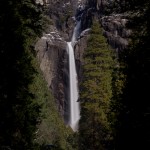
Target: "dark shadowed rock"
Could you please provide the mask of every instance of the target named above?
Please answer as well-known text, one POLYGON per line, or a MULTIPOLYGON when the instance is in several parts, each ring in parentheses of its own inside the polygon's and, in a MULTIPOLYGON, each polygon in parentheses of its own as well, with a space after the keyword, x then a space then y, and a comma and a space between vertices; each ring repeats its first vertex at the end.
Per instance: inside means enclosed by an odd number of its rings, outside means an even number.
POLYGON ((104 30, 104 34, 105 36, 108 40, 108 42, 114 49, 121 50, 125 49, 128 45, 128 39, 131 33, 131 31, 126 28, 126 24, 128 20, 127 20, 125 15, 121 14, 112 14, 114 15, 106 16, 105 16, 100 19, 102 26, 104 30))
POLYGON ((86 50, 87 45, 87 41, 90 34, 91 29, 87 29, 83 31, 82 31, 78 39, 78 40, 75 45, 74 50, 76 62, 76 65, 78 77, 79 83, 82 79, 82 71, 83 59, 83 55, 85 48, 86 50))

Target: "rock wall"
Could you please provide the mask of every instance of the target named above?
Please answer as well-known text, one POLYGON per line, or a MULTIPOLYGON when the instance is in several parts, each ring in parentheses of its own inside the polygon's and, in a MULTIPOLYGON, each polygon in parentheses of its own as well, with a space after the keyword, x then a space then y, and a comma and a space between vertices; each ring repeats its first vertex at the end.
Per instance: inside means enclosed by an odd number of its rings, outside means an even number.
POLYGON ((83 56, 84 52, 87 47, 87 41, 90 34, 90 29, 85 29, 87 30, 82 31, 78 39, 78 40, 75 45, 74 50, 76 62, 76 65, 78 77, 78 82, 80 83, 82 79, 82 71, 83 73, 82 68, 83 63, 84 65, 83 60, 83 56))
MULTIPOLYGON (((117 14, 111 10, 110 9, 112 6, 113 0, 87 0, 85 4, 85 8, 83 12, 81 25, 81 29, 82 31, 87 29, 87 28, 91 27, 93 18, 95 17, 98 18, 103 29, 103 33, 111 47, 116 50, 116 52, 122 51, 122 50, 126 49, 128 45, 128 41, 131 34, 131 30, 128 30, 126 27, 127 21, 128 23, 128 14, 117 14), (110 11, 108 14, 108 10, 110 11)), ((76 51, 78 51, 77 49, 76 51)), ((82 43, 81 44, 82 46, 82 43)), ((84 43, 83 44, 84 46, 84 43)))
POLYGON ((124 50, 128 45, 128 40, 131 34, 131 31, 126 28, 126 25, 128 21, 128 14, 119 14, 115 12, 116 8, 112 8, 113 6, 114 0, 87 0, 87 1, 89 4, 92 3, 94 8, 96 9, 96 17, 99 18, 99 19, 104 31, 104 35, 107 39, 108 43, 112 46, 112 48, 116 49, 117 52, 124 50))
POLYGON ((79 82, 82 80, 82 73, 83 57, 84 51, 87 46, 87 40, 90 34, 90 27, 92 23, 93 18, 96 17, 100 22, 102 26, 104 31, 104 35, 107 39, 109 44, 118 52, 126 48, 128 44, 128 38, 132 32, 126 29, 127 17, 125 14, 118 14, 110 13, 110 15, 105 15, 104 13, 109 7, 109 3, 111 6, 112 0, 52 0, 36 0, 36 4, 43 6, 46 14, 52 22, 52 25, 50 25, 48 30, 44 33, 42 38, 37 41, 35 48, 41 69, 47 82, 48 86, 52 91, 57 103, 58 109, 62 116, 67 117, 68 111, 69 91, 69 70, 67 50, 67 46, 66 42, 71 39, 75 23, 75 18, 80 19, 81 17, 81 29, 80 34, 74 48, 75 52, 76 63, 79 82), (76 12, 76 5, 78 8, 76 12))
POLYGON ((58 30, 61 36, 64 37, 65 40, 68 41, 70 40, 72 35, 74 24, 75 21, 73 17, 75 12, 74 11, 74 5, 76 1, 73 2, 72 0, 59 0, 51 2, 51 0, 48 1, 50 1, 48 6, 47 7, 47 12, 46 12, 49 17, 53 22, 54 25, 58 30))
POLYGON ((43 73, 44 76, 49 88, 50 88, 53 94, 57 104, 58 109, 61 115, 64 116, 65 104, 67 97, 68 96, 66 90, 68 90, 68 82, 69 78, 68 73, 68 67, 67 69, 68 63, 68 57, 66 49, 67 45, 65 40, 60 36, 58 31, 57 30, 57 29, 52 27, 50 30, 51 31, 47 34, 43 34, 43 37, 39 39, 35 46, 35 49, 37 53, 37 57, 39 62, 40 68, 43 73))
POLYGON ((107 39, 108 43, 112 46, 112 48, 116 49, 117 52, 121 51, 127 48, 128 44, 128 40, 130 35, 131 35, 131 31, 126 28, 127 18, 124 14, 113 14, 109 16, 105 16, 101 18, 100 17, 101 24, 104 30, 104 35, 107 39))
POLYGON ((127 48, 128 44, 128 41, 131 34, 131 31, 126 28, 126 25, 128 21, 128 14, 117 14, 113 12, 113 9, 109 9, 112 7, 113 0, 86 0, 85 3, 85 8, 82 13, 81 24, 81 31, 82 31, 78 40, 78 41, 75 46, 75 54, 77 69, 79 79, 79 83, 82 79, 82 72, 83 58, 84 50, 86 49, 87 45, 87 40, 90 34, 90 30, 89 28, 91 27, 93 18, 94 18, 98 19, 103 29, 103 33, 104 35, 107 39, 108 44, 111 45, 112 48, 116 50, 116 53, 118 53, 121 51, 122 51, 127 48), (110 11, 108 14, 108 10, 110 11))
POLYGON ((75 13, 75 10, 73 5, 76 4, 77 6, 77 1, 69 0, 36 0, 36 2, 39 6, 44 12, 46 16, 50 19, 51 23, 48 28, 44 32, 42 37, 38 40, 35 46, 35 48, 41 71, 42 71, 49 88, 50 88, 57 104, 58 110, 60 113, 65 119, 68 118, 68 114, 69 96, 69 66, 68 62, 67 45, 66 41, 70 41, 73 32, 75 21, 74 17, 75 13))

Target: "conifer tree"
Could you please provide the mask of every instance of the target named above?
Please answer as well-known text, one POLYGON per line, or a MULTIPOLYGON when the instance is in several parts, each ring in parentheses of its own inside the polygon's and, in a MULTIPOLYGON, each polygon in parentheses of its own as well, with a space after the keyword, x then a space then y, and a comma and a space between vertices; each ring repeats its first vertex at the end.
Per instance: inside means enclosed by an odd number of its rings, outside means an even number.
POLYGON ((0 121, 0 149, 5 149, 26 150, 30 148, 32 149, 34 137, 34 135, 39 117, 40 107, 37 103, 33 93, 29 90, 29 86, 33 81, 33 75, 37 72, 32 64, 32 54, 33 46, 35 39, 41 31, 40 22, 40 13, 34 4, 32 0, 21 1, 19 0, 14 1, 12 0, 2 0, 0 6, 0 53, 0 69, 1 67, 0 76, 0 121))
MULTIPOLYGON (((122 97, 121 96, 122 102, 122 110, 118 119, 121 124, 120 128, 117 135, 117 145, 116 149, 120 150, 131 149, 147 149, 149 146, 150 134, 149 129, 150 115, 149 117, 150 109, 149 95, 150 73, 149 69, 150 63, 150 48, 149 44, 150 40, 150 21, 149 17, 150 8, 150 4, 149 0, 140 1, 134 0, 129 1, 125 1, 125 8, 127 9, 123 12, 129 13, 129 22, 127 27, 132 30, 132 34, 130 38, 130 42, 128 48, 124 52, 120 53, 120 62, 123 62, 126 66, 124 73, 127 77, 125 86, 122 97)), ((121 4, 121 8, 123 8, 121 4)))
POLYGON ((80 142, 79 149, 82 150, 89 150, 94 149, 92 150, 100 149, 102 150, 109 149, 112 138, 112 132, 109 120, 110 107, 112 95, 112 75, 114 64, 112 49, 110 49, 106 41, 106 40, 102 34, 102 30, 99 25, 100 24, 97 21, 93 22, 91 33, 89 38, 88 41, 87 49, 85 51, 84 55, 83 76, 83 80, 80 87, 81 117, 79 125, 79 144, 80 142))

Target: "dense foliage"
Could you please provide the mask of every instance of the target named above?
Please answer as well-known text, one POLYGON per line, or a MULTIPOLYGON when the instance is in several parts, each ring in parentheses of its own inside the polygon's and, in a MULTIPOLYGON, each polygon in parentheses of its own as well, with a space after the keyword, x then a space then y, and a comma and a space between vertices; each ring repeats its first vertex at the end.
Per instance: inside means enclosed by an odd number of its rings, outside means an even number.
MULTIPOLYGON (((119 63, 115 69, 113 73, 112 95, 110 107, 111 111, 111 115, 109 116, 109 120, 111 123, 112 131, 114 139, 114 149, 120 150, 133 149, 148 149, 145 147, 149 147, 150 134, 149 129, 150 123, 150 107, 149 96, 150 74, 149 68, 150 64, 150 45, 149 47, 150 39, 150 19, 149 15, 150 11, 150 0, 112 0, 108 8, 110 13, 124 13, 128 20, 127 28, 132 30, 132 34, 129 41, 129 45, 127 49, 118 53, 118 57, 119 63)), ((96 134, 93 129, 94 141, 91 134, 90 134, 91 128, 95 127, 95 120, 94 118, 95 114, 91 117, 92 112, 97 108, 88 100, 93 98, 91 97, 97 96, 95 92, 96 89, 101 88, 101 85, 97 86, 98 82, 94 83, 93 78, 94 80, 95 75, 100 75, 100 73, 95 74, 95 70, 100 68, 93 64, 94 60, 88 58, 83 67, 86 72, 84 75, 83 85, 81 87, 81 101, 81 106, 83 107, 81 111, 81 131, 81 135, 83 138, 81 142, 82 146, 86 146, 81 149, 102 149, 100 144, 97 148, 91 148, 92 144, 96 142, 96 138, 100 131, 98 127, 96 134), (82 123, 82 119, 87 123, 82 123), (92 76, 91 80, 89 80, 90 75, 92 76), (91 107, 91 113, 88 112, 91 107), (89 122, 93 123, 93 127, 89 122)), ((88 1, 90 5, 94 5, 96 9, 98 1, 92 0, 94 1, 88 1)), ((92 59, 93 53, 90 51, 89 55, 92 59)), ((108 12, 102 12, 99 9, 99 14, 108 12)), ((99 142, 102 143, 100 136, 99 138, 99 142)), ((95 49, 94 46, 97 44, 94 43, 93 50, 95 49)), ((94 52, 95 56, 99 53, 94 52)), ((88 50, 90 46, 89 44, 87 50, 88 50)), ((97 118, 100 120, 100 117, 97 118)), ((101 74, 103 73, 101 70, 101 74)), ((105 131, 104 129, 101 130, 105 131)))
POLYGON ((117 1, 120 8, 120 12, 124 12, 129 14, 129 22, 127 26, 129 28, 133 31, 132 35, 130 38, 130 42, 128 47, 125 51, 120 53, 120 63, 123 63, 124 65, 123 73, 126 77, 125 87, 123 91, 123 95, 121 97, 122 110, 120 111, 120 115, 118 119, 120 126, 117 130, 118 130, 116 141, 116 149, 120 150, 131 149, 148 149, 145 147, 149 147, 150 134, 149 130, 150 122, 150 104, 149 97, 150 73, 149 69, 150 65, 150 45, 149 47, 150 39, 150 19, 149 15, 150 9, 150 1, 148 0, 140 1, 142 0, 133 0, 129 1, 123 0, 125 1, 117 1))
MULTIPOLYGON (((150 0, 117 0, 111 1, 111 4, 106 11, 101 14, 110 12, 112 8, 115 13, 124 13, 128 14, 129 22, 127 27, 131 29, 133 33, 130 39, 129 47, 124 51, 119 53, 119 63, 116 63, 116 58, 112 50, 108 45, 102 34, 102 30, 97 22, 93 22, 91 34, 88 40, 87 48, 84 53, 83 72, 82 82, 80 88, 81 118, 79 124, 79 148, 77 145, 78 132, 73 135, 71 129, 64 126, 62 118, 58 114, 54 100, 51 96, 47 88, 41 73, 38 68, 38 64, 34 54, 34 46, 36 39, 40 35, 43 28, 41 11, 38 9, 33 0, 1 0, 0 9, 0 99, 0 149, 26 150, 35 149, 46 149, 45 145, 49 145, 54 146, 54 149, 60 149, 69 150, 73 149, 88 150, 107 150, 148 149, 150 138, 150 104, 149 97, 150 73, 149 69, 150 63, 150 16, 150 0)), ((87 1, 95 10, 97 5, 97 0, 87 1)), ((60 22, 63 22, 66 18, 62 17, 60 22)))
POLYGON ((35 4, 33 0, 1 0, 0 9, 0 76, 0 149, 27 150, 34 149, 38 150, 40 147, 43 149, 45 144, 50 144, 55 145, 57 149, 64 149, 68 147, 71 148, 67 142, 67 137, 68 139, 72 130, 66 128, 61 118, 58 114, 53 98, 50 96, 50 92, 39 70, 39 66, 35 57, 34 48, 35 43, 37 37, 41 36, 42 29, 46 27, 45 20, 41 11, 35 4))
MULTIPOLYGON (((34 142, 35 143, 39 145, 40 149, 40 150, 44 150, 48 148, 50 144, 53 149, 62 150, 67 150, 65 149, 71 150, 73 149, 72 142, 74 139, 72 136, 72 131, 70 127, 66 127, 63 120, 58 111, 56 105, 55 101, 50 91, 47 86, 47 84, 42 75, 41 71, 39 70, 39 66, 36 59, 34 57, 33 62, 34 65, 37 69, 38 73, 34 75, 33 85, 32 83, 29 87, 29 88, 34 94, 36 101, 34 99, 34 102, 38 102, 38 104, 42 105, 41 109, 40 110, 40 123, 37 124, 37 129, 35 133, 34 142)), ((37 146, 35 149, 37 150, 37 146)))
POLYGON ((22 149, 27 149, 33 145, 34 133, 36 129, 36 125, 38 121, 40 109, 40 105, 36 103, 34 95, 29 89, 29 85, 33 83, 33 75, 37 72, 33 66, 31 61, 32 59, 30 54, 33 48, 34 41, 37 36, 40 32, 41 28, 38 23, 40 19, 40 13, 33 3, 33 2, 29 0, 23 1, 12 1, 2 0, 0 6, 0 41, 0 64, 1 68, 0 75, 0 133, 0 147, 3 148, 22 149))
POLYGON ((112 102, 111 102, 113 95, 112 96, 113 76, 113 72, 115 65, 115 61, 112 49, 107 44, 106 40, 102 34, 102 30, 99 25, 99 23, 95 21, 92 26, 91 33, 89 38, 87 47, 84 53, 83 77, 83 80, 80 87, 80 91, 81 113, 81 117, 79 125, 80 125, 79 132, 79 149, 82 150, 94 150, 99 149, 103 150, 107 149, 111 149, 110 142, 111 144, 112 138, 112 128, 111 124, 110 119, 109 119, 112 114, 111 111, 111 106, 112 102))

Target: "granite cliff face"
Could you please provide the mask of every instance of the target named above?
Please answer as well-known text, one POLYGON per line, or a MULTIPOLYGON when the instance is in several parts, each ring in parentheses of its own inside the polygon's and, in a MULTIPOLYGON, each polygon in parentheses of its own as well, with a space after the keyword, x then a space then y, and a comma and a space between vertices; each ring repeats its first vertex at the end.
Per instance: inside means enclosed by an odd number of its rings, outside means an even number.
POLYGON ((83 30, 80 35, 76 44, 75 45, 74 49, 76 62, 76 67, 78 76, 78 80, 80 80, 77 82, 81 82, 82 78, 82 72, 83 58, 84 51, 87 47, 87 41, 90 34, 90 28, 83 30))
POLYGON ((64 66, 67 66, 67 62, 66 45, 67 47, 66 43, 63 38, 61 38, 57 30, 55 29, 56 30, 52 29, 54 30, 52 31, 47 34, 43 34, 43 38, 39 39, 35 46, 35 49, 37 53, 37 57, 42 71, 49 88, 51 89, 54 96, 55 97, 58 108, 58 109, 63 116, 64 105, 64 101, 65 97, 64 92, 64 86, 66 85, 65 89, 66 87, 67 89, 67 85, 66 81, 68 76, 67 68, 64 66))
POLYGON ((98 19, 103 29, 103 34, 106 38, 109 45, 111 45, 112 48, 116 50, 117 55, 119 56, 119 52, 120 52, 126 49, 128 45, 129 38, 132 32, 126 28, 126 25, 128 21, 128 14, 117 14, 115 9, 112 9, 113 4, 113 0, 86 0, 85 3, 85 7, 83 11, 81 22, 81 33, 75 46, 75 56, 76 60, 77 70, 79 81, 80 83, 82 80, 82 75, 83 55, 85 48, 86 50, 87 45, 87 41, 90 34, 90 27, 92 23, 93 18, 94 18, 98 19))
POLYGON ((123 50, 127 47, 128 43, 128 39, 131 34, 131 31, 126 29, 126 24, 128 21, 128 14, 117 14, 112 8, 113 0, 87 0, 85 10, 82 17, 82 27, 80 27, 84 30, 89 27, 90 27, 93 17, 97 17, 95 18, 99 19, 100 23, 103 28, 104 32, 104 36, 108 39, 108 42, 116 51, 123 50))
POLYGON ((42 71, 48 86, 51 90, 57 104, 58 110, 62 116, 63 116, 68 113, 64 112, 67 111, 66 106, 67 108, 68 91, 68 82, 69 78, 68 73, 68 57, 66 49, 67 49, 67 45, 66 41, 69 41, 71 37, 73 31, 74 21, 75 23, 73 16, 73 2, 72 2, 68 0, 46 0, 48 1, 40 0, 36 0, 36 3, 42 8, 45 13, 45 14, 49 19, 52 25, 48 25, 48 29, 46 29, 42 36, 37 42, 35 46, 35 48, 41 71, 42 71))
POLYGON ((37 42, 35 46, 35 48, 41 71, 43 72, 43 74, 48 86, 51 90, 57 104, 58 110, 63 117, 67 118, 69 104, 68 99, 69 101, 69 66, 68 62, 67 45, 67 41, 70 41, 71 39, 75 24, 76 10, 77 6, 81 4, 82 3, 81 1, 73 0, 46 0, 48 1, 40 0, 36 0, 37 5, 45 12, 45 14, 49 19, 51 24, 48 27, 43 34, 43 35, 37 42))
POLYGON ((103 29, 104 36, 107 38, 109 44, 118 52, 125 49, 128 45, 128 38, 132 32, 126 29, 127 15, 123 14, 116 14, 110 9, 114 0, 74 0, 76 1, 70 0, 40 0, 36 0, 36 3, 44 8, 45 14, 48 16, 52 23, 43 35, 38 41, 35 47, 37 53, 37 57, 39 61, 41 69, 47 82, 48 86, 52 91, 58 107, 59 112, 64 116, 68 113, 67 111, 69 96, 69 82, 68 84, 69 79, 68 56, 66 49, 68 48, 66 42, 71 40, 72 35, 75 24, 75 19, 81 19, 81 26, 80 35, 74 47, 75 53, 76 63, 79 82, 82 80, 82 75, 83 53, 87 46, 87 40, 90 34, 90 28, 94 17, 98 18, 103 29))
POLYGON ((100 18, 102 26, 104 30, 104 36, 108 39, 108 43, 118 52, 125 49, 126 47, 127 49, 128 43, 128 39, 131 33, 131 31, 126 29, 126 24, 128 20, 127 19, 125 15, 123 14, 113 14, 109 16, 105 16, 101 18, 100 18))

